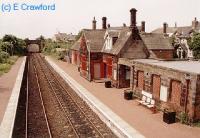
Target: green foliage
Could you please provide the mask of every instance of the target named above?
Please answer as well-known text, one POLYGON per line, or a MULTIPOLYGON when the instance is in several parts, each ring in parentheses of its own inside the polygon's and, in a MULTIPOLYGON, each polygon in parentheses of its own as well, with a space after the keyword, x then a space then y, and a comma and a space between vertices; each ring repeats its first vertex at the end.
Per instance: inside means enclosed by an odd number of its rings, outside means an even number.
POLYGON ((78 35, 76 37, 76 42, 82 35, 82 31, 79 31, 78 35))
POLYGON ((194 57, 198 59, 200 59, 200 33, 194 33, 191 39, 188 39, 188 44, 190 48, 193 52, 194 57))
POLYGON ((25 41, 12 35, 6 35, 1 39, 0 40, 0 75, 2 75, 4 73, 8 72, 11 67, 15 62, 17 60, 18 56, 13 56, 16 55, 22 55, 24 54, 26 49, 26 45, 25 41))
POLYGON ((193 125, 197 127, 200 127, 200 121, 196 122, 193 124, 193 125))
POLYGON ((180 122, 183 124, 189 125, 190 124, 190 120, 188 114, 183 112, 182 111, 179 115, 180 122))
POLYGON ((1 51, 0 52, 0 63, 6 63, 9 57, 9 54, 7 52, 1 51))
POLYGON ((66 56, 66 51, 70 48, 72 44, 67 42, 57 42, 50 40, 52 39, 48 39, 46 40, 45 41, 45 46, 43 50, 44 53, 46 54, 55 56, 56 58, 60 60, 64 59, 65 54, 66 56), (63 50, 65 51, 58 51, 55 49, 59 48, 63 50))
POLYGON ((58 60, 63 60, 65 56, 66 51, 62 51, 64 52, 58 52, 57 57, 58 60))
POLYGON ((11 65, 7 63, 3 63, 5 64, 0 64, 0 71, 2 75, 2 72, 7 73, 9 70, 11 66, 11 65))
POLYGON ((24 54, 26 49, 26 45, 25 41, 16 37, 12 35, 5 35, 1 41, 0 42, 0 48, 1 50, 6 52, 10 54, 9 55, 13 56, 14 55, 20 55, 24 54))

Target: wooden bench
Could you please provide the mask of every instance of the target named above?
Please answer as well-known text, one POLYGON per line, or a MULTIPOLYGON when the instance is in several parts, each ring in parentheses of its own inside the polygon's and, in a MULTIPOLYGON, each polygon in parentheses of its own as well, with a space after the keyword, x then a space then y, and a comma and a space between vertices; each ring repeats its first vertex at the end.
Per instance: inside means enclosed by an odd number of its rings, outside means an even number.
POLYGON ((139 102, 139 104, 143 105, 149 108, 154 112, 156 112, 155 109, 155 101, 152 97, 152 94, 148 93, 149 92, 142 91, 142 99, 137 101, 139 102))

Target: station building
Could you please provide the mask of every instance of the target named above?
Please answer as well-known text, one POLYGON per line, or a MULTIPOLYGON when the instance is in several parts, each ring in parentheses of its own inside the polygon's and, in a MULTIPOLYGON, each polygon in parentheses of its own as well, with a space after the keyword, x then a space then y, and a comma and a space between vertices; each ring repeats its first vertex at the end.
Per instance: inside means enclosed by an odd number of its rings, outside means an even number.
MULTIPOLYGON (((130 89, 132 89, 137 96, 142 97, 142 90, 150 94, 156 102, 156 106, 162 109, 169 109, 179 113, 183 112, 188 114, 190 118, 194 121, 200 119, 200 69, 199 71, 200 65, 200 61, 168 61, 149 59, 123 59, 125 58, 119 60, 119 64, 122 65, 128 66, 131 68, 130 79, 130 89)), ((120 81, 124 81, 122 77, 120 81)))

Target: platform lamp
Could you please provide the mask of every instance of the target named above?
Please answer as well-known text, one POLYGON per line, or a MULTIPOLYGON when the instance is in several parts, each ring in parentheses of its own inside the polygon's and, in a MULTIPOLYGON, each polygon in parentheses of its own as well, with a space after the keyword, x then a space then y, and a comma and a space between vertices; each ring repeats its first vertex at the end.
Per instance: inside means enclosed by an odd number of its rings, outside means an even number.
POLYGON ((88 56, 88 63, 89 61, 88 70, 88 76, 90 83, 91 81, 91 68, 90 70, 91 57, 90 53, 91 51, 89 43, 88 45, 89 41, 87 39, 87 47, 89 55, 88 56))

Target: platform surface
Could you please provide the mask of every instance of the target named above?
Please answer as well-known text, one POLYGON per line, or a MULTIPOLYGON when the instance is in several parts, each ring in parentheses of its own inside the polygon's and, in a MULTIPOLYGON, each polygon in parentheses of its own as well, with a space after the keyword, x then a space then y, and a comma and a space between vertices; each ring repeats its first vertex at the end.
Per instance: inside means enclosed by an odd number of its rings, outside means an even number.
POLYGON ((65 62, 56 60, 52 58, 49 58, 70 76, 90 92, 93 96, 99 100, 109 108, 121 118, 143 135, 148 138, 200 138, 200 128, 197 128, 184 125, 177 123, 171 124, 169 125, 163 122, 162 113, 158 113, 154 114, 148 109, 142 106, 138 105, 138 101, 137 103, 136 100, 129 100, 131 101, 124 100, 123 95, 123 89, 109 88, 105 88, 103 83, 88 82, 87 80, 81 77, 76 66, 65 62))
MULTIPOLYGON (((12 136, 13 129, 15 120, 15 118, 17 110, 18 103, 19 97, 23 75, 25 67, 26 57, 24 57, 23 56, 22 61, 18 70, 16 79, 14 78, 13 78, 15 81, 10 97, 8 102, 7 105, 4 115, 3 119, 0 126, 0 138, 11 138, 12 136)), ((12 76, 11 77, 12 79, 12 76)))
POLYGON ((23 60, 23 58, 19 58, 11 68, 9 72, 4 74, 1 76, 0 77, 0 125, 3 118, 8 102, 10 98, 11 93, 15 83, 15 81, 17 77, 20 66, 23 60))

